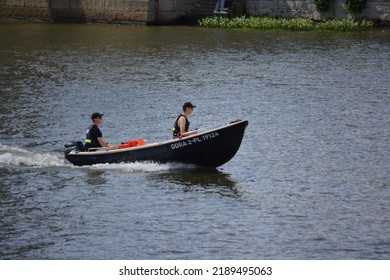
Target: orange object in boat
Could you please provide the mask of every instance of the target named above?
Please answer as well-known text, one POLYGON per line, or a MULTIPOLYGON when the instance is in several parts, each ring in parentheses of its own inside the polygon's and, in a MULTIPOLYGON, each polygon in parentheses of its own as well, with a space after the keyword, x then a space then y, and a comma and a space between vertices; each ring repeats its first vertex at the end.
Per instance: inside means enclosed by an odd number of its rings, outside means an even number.
POLYGON ((119 145, 118 149, 130 148, 131 147, 140 146, 144 145, 144 141, 143 139, 140 139, 136 140, 130 140, 119 145))
POLYGON ((142 139, 138 139, 138 144, 136 145, 140 146, 144 145, 144 140, 142 139))
POLYGON ((138 141, 136 140, 130 140, 126 142, 125 142, 121 144, 120 144, 118 148, 121 149, 127 148, 134 147, 138 145, 138 141))

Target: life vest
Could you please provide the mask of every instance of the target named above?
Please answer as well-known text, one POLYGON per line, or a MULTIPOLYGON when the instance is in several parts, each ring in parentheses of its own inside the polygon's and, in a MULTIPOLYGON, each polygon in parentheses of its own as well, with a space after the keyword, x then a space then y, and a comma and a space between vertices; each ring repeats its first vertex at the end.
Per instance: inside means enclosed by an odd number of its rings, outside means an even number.
POLYGON ((178 125, 178 121, 180 117, 184 116, 186 121, 185 130, 185 132, 188 132, 189 130, 190 123, 187 118, 184 114, 180 114, 177 118, 174 124, 173 131, 173 136, 174 138, 179 137, 180 137, 180 129, 178 125))

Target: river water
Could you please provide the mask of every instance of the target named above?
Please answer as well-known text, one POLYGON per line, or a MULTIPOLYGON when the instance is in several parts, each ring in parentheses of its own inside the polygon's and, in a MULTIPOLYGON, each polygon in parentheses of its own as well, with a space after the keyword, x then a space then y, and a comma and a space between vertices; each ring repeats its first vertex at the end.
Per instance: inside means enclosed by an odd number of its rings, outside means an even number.
POLYGON ((390 31, 386 30, 352 33, 217 30, 194 27, 152 27, 138 26, 59 24, 13 21, 2 21, 0 25, 0 259, 390 259, 390 31), (170 139, 173 121, 187 100, 197 105, 190 118, 192 128, 203 128, 240 119, 250 120, 240 150, 231 161, 215 170, 208 170, 177 164, 135 163, 74 167, 63 158, 62 150, 65 142, 83 139, 93 111, 104 112, 102 129, 104 138, 113 144, 130 139, 144 138, 146 143, 170 139))

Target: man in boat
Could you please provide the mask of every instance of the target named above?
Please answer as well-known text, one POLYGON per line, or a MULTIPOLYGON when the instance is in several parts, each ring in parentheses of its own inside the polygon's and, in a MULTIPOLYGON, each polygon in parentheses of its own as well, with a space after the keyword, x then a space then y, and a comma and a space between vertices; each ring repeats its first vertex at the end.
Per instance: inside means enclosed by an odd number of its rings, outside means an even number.
POLYGON ((87 151, 91 148, 98 148, 103 147, 107 150, 110 150, 117 149, 117 146, 109 146, 109 143, 103 140, 102 135, 102 133, 99 127, 102 123, 102 118, 104 114, 101 114, 97 112, 96 112, 91 115, 91 119, 93 123, 88 129, 86 135, 85 146, 85 150, 87 151))
POLYGON ((188 136, 197 134, 197 131, 189 131, 190 122, 189 122, 187 117, 193 112, 193 108, 197 107, 195 106, 189 102, 185 102, 182 107, 183 111, 182 112, 177 118, 174 124, 173 131, 173 138, 180 138, 188 136))

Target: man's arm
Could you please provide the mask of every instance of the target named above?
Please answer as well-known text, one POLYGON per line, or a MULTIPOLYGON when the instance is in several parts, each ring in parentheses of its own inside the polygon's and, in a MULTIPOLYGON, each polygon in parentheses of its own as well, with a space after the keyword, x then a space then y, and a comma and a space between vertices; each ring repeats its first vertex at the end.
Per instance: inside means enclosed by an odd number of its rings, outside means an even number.
POLYGON ((180 129, 180 137, 186 137, 188 136, 197 134, 197 131, 191 131, 185 132, 185 123, 186 125, 185 117, 181 116, 183 117, 180 117, 178 121, 178 125, 180 129))
POLYGON ((98 137, 97 139, 99 143, 102 147, 108 147, 108 142, 105 142, 102 137, 98 137))
POLYGON ((186 117, 182 116, 178 119, 178 125, 180 133, 180 136, 185 136, 182 134, 185 134, 185 125, 186 123, 185 118, 186 117))

